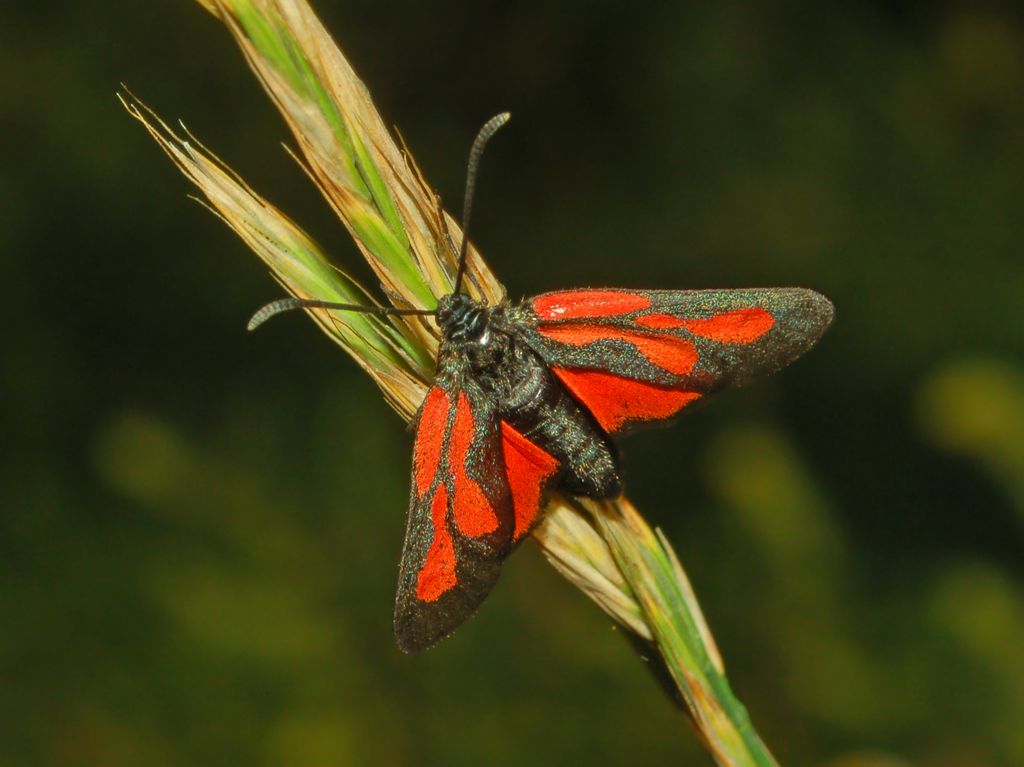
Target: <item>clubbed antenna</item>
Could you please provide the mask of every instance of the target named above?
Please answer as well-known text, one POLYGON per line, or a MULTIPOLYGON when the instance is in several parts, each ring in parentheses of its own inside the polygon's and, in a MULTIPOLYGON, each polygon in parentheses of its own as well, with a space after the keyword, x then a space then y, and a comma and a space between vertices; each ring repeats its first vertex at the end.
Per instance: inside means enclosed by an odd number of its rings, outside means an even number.
POLYGON ((499 129, 507 123, 511 116, 509 112, 503 112, 493 117, 484 124, 478 133, 472 145, 469 156, 465 189, 462 224, 462 239, 459 256, 457 273, 453 293, 459 293, 464 275, 469 241, 469 228, 473 199, 480 160, 487 142, 499 129))
POLYGON ((372 314, 381 316, 390 315, 429 315, 436 314, 436 309, 403 309, 391 307, 370 307, 354 304, 340 303, 309 299, 285 298, 268 303, 257 311, 250 320, 247 326, 247 331, 253 331, 265 322, 278 314, 296 309, 311 308, 321 308, 350 311, 366 314, 372 314))

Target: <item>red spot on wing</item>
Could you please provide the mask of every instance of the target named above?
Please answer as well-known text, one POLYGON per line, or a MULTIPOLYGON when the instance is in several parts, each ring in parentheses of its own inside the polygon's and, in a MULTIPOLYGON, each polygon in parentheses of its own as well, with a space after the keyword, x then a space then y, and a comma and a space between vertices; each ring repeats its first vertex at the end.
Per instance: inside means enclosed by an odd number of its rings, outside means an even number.
POLYGON ((598 371, 552 368, 554 372, 574 397, 588 409, 606 432, 613 433, 629 422, 661 420, 672 416, 702 395, 698 392, 681 390, 621 377, 613 374, 598 371))
POLYGON ((672 373, 681 376, 689 374, 699 359, 699 355, 691 342, 676 335, 635 333, 605 326, 569 323, 571 324, 538 327, 537 331, 546 337, 557 342, 580 346, 599 341, 623 341, 633 345, 651 363, 672 373))
POLYGON ((449 409, 448 397, 443 389, 435 386, 430 389, 424 402, 418 423, 414 444, 414 483, 419 498, 423 498, 431 487, 439 465, 449 409))
POLYGON ((729 344, 745 344, 754 342, 772 329, 775 323, 774 317, 766 310, 760 307, 754 307, 727 312, 704 319, 693 319, 684 327, 696 335, 729 344))
POLYGON ((514 509, 515 525, 513 540, 517 540, 528 532, 540 511, 541 496, 546 482, 558 471, 559 461, 542 449, 531 442, 503 420, 501 424, 503 440, 504 461, 514 509))
POLYGON ((498 528, 499 521, 494 508, 478 483, 467 474, 467 463, 469 452, 475 438, 475 425, 471 406, 465 392, 460 392, 457 402, 456 411, 450 442, 449 464, 454 478, 453 499, 453 508, 455 524, 462 534, 469 537, 478 537, 492 532, 498 528))
POLYGON ((752 307, 725 312, 708 318, 695 318, 689 319, 668 314, 653 314, 637 318, 637 324, 654 329, 667 329, 684 328, 695 335, 728 344, 747 344, 755 341, 771 330, 775 323, 774 317, 766 310, 760 307, 752 307))
POLYGON ((625 314, 650 308, 650 300, 642 294, 608 290, 576 290, 547 294, 533 299, 532 306, 536 315, 542 320, 558 320, 613 316, 625 314))
POLYGON ((453 541, 447 526, 446 517, 448 498, 446 486, 442 483, 438 487, 431 504, 431 511, 434 535, 423 566, 417 578, 417 596, 421 601, 434 602, 457 584, 456 563, 453 541))

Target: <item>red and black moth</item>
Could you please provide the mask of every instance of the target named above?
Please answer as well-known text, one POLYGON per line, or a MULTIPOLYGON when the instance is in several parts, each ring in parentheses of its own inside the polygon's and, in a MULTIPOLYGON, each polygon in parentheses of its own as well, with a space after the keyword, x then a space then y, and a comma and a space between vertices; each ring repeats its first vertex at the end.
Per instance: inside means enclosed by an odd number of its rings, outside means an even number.
POLYGON ((611 499, 623 492, 614 438, 638 426, 669 422, 688 406, 721 389, 741 385, 779 370, 815 344, 833 319, 832 302, 816 292, 800 288, 689 290, 578 289, 544 294, 515 304, 484 305, 462 292, 474 176, 484 144, 509 117, 505 113, 486 123, 471 150, 463 222, 464 236, 453 293, 440 297, 435 310, 378 309, 295 299, 273 302, 254 316, 250 328, 282 310, 310 306, 390 313, 433 314, 441 334, 435 377, 415 421, 411 498, 393 624, 399 648, 409 653, 426 649, 456 629, 476 611, 494 586, 503 561, 537 524, 547 493, 553 489, 596 499, 611 499))

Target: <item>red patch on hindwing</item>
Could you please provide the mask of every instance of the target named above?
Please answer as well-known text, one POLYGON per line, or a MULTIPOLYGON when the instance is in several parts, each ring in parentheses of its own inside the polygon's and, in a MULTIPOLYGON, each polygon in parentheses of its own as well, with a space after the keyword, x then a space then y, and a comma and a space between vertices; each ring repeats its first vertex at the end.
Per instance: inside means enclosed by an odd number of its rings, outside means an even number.
POLYGON ((551 340, 576 346, 581 346, 600 341, 623 341, 636 347, 640 354, 653 364, 676 375, 683 376, 691 373, 699 358, 696 348, 690 341, 675 335, 637 333, 606 326, 570 323, 563 325, 541 326, 537 328, 537 332, 551 340))
POLYGON ((443 441, 442 436, 446 427, 450 404, 446 392, 438 386, 430 388, 422 408, 417 426, 414 444, 414 483, 419 498, 423 498, 431 487, 440 462, 443 441))
POLYGON ((447 517, 448 494, 445 485, 441 484, 434 495, 431 506, 431 514, 433 525, 433 539, 417 579, 417 596, 421 601, 434 602, 457 584, 456 563, 453 541, 447 525, 447 517))
POLYGON ((454 520, 459 532, 468 537, 479 537, 495 531, 500 526, 496 511, 478 483, 467 472, 467 462, 470 458, 470 452, 475 436, 475 425, 471 406, 465 392, 460 392, 457 402, 455 418, 450 439, 449 462, 454 481, 453 494, 453 508, 454 520))
POLYGON ((610 373, 588 370, 572 370, 555 367, 553 371, 575 398, 587 408, 606 432, 613 433, 629 422, 661 420, 672 416, 701 396, 700 392, 681 390, 621 377, 610 373))
POLYGON ((650 308, 650 300, 642 294, 608 290, 574 290, 543 295, 533 299, 531 305, 536 315, 543 320, 561 320, 621 315, 650 308))
POLYGON ((501 424, 503 443, 503 449, 506 474, 512 497, 515 521, 513 540, 517 540, 528 532, 540 511, 541 498, 545 484, 558 471, 559 461, 526 438, 503 420, 501 424))
POLYGON ((686 318, 668 314, 653 314, 637 318, 637 324, 654 329, 671 329, 682 328, 698 336, 727 344, 749 344, 762 337, 774 327, 775 321, 770 312, 760 307, 752 307, 725 312, 706 318, 686 318))

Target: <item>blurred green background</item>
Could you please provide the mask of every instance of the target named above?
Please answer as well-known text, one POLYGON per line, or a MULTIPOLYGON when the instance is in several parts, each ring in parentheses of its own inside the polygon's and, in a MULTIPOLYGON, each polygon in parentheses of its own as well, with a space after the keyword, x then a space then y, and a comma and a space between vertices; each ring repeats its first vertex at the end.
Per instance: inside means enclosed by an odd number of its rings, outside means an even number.
MULTIPOLYGON (((720 642, 734 687, 782 764, 986 766, 1024 764, 1024 11, 1018 2, 716 3, 380 3, 319 1, 318 10, 446 200, 460 199, 467 145, 486 116, 510 108, 515 120, 488 152, 474 236, 514 297, 567 286, 704 287, 797 284, 817 288, 836 301, 838 320, 818 349, 776 378, 688 415, 677 427, 628 439, 625 466, 631 497, 677 546, 720 642)), ((453 638, 421 657, 402 657, 391 640, 391 607, 406 504, 410 438, 368 380, 301 316, 279 320, 251 337, 243 329, 252 311, 281 292, 223 224, 184 197, 191 189, 113 97, 122 80, 167 118, 181 117, 214 151, 318 238, 341 265, 367 275, 344 231, 279 144, 289 136, 221 26, 191 2, 52 2, 5 9, 0 27, 2 350, 3 455, 0 524, 0 765, 422 765, 707 764, 707 757, 610 622, 525 545, 482 612, 453 638)))

